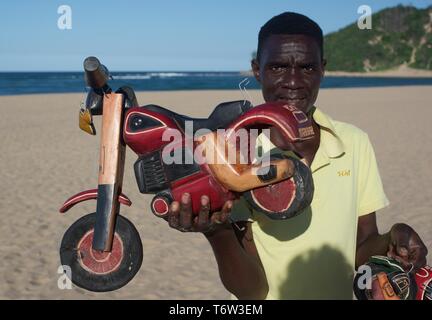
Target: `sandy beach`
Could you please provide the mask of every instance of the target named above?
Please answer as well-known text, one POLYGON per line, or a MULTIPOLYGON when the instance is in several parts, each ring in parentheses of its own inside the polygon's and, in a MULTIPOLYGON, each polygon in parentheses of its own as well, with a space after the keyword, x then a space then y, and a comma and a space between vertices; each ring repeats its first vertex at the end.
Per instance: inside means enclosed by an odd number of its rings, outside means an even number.
MULTIPOLYGON (((1 133, 0 174, 3 187, 0 196, 0 280, 0 299, 228 299, 229 295, 219 280, 217 265, 206 239, 200 234, 185 234, 172 230, 165 222, 154 217, 149 209, 150 196, 140 194, 134 177, 133 166, 137 156, 128 148, 123 191, 133 202, 132 207, 122 207, 121 213, 133 222, 140 233, 144 250, 143 264, 137 276, 125 287, 110 293, 94 293, 75 287, 71 290, 61 290, 57 287, 59 260, 58 248, 64 232, 76 220, 85 214, 95 211, 96 201, 90 201, 77 205, 64 215, 57 212, 65 200, 77 192, 97 187, 98 154, 99 136, 93 137, 78 129, 78 112, 80 103, 84 98, 82 94, 40 94, 42 95, 0 96, 0 127, 1 133)), ((384 233, 396 222, 407 222, 416 229, 432 252, 432 209, 431 185, 432 173, 429 161, 432 157, 432 131, 430 127, 432 92, 432 86, 407 87, 345 89, 322 89, 316 104, 335 119, 352 123, 367 132, 374 146, 385 190, 391 205, 377 214, 379 229, 384 233)), ((244 99, 240 91, 173 91, 169 92, 139 92, 138 99, 140 104, 155 103, 192 116, 207 116, 218 102, 244 99)), ((253 104, 261 103, 262 99, 259 91, 248 91, 253 104)), ((96 128, 99 129, 100 121, 96 117, 96 128)))

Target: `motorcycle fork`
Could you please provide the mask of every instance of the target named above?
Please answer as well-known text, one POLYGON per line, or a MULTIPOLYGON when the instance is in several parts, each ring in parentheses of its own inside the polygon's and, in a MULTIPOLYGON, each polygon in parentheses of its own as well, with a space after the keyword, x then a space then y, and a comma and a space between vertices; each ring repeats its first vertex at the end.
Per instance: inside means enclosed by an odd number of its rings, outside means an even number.
POLYGON ((126 150, 122 135, 123 118, 124 108, 124 98, 123 94, 110 93, 104 94, 99 162, 98 192, 96 214, 96 218, 92 248, 99 251, 111 251, 115 227, 116 217, 119 212, 120 203, 118 199, 121 193, 124 170, 125 154, 126 150))

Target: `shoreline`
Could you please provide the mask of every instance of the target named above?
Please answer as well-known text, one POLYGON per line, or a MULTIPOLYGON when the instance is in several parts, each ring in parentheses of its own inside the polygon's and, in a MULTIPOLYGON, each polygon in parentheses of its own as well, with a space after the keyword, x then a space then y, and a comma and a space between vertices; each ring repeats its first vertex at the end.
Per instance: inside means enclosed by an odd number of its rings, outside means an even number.
MULTIPOLYGON (((236 89, 193 89, 177 90, 135 90, 135 94, 145 95, 162 94, 180 94, 219 93, 239 93, 239 97, 243 97, 240 90, 236 89)), ((319 91, 336 90, 360 90, 369 89, 373 90, 375 89, 398 88, 421 87, 432 87, 432 84, 411 84, 409 85, 397 85, 375 86, 363 87, 365 86, 341 87, 321 87, 319 91)), ((82 97, 83 100, 85 100, 85 95, 81 92, 41 92, 39 93, 28 93, 6 94, 0 94, 0 99, 4 98, 23 97, 32 97, 53 96, 57 95, 61 96, 65 95, 70 96, 74 95, 82 97)), ((261 88, 252 88, 247 90, 247 92, 261 92, 261 88)), ((326 74, 325 74, 329 76, 333 75, 326 74)), ((339 75, 342 77, 345 75, 339 75)), ((378 74, 376 77, 380 77, 378 74)))
POLYGON ((330 76, 330 77, 334 76, 341 77, 372 77, 395 78, 432 78, 432 71, 423 70, 419 70, 419 72, 407 73, 403 73, 396 71, 382 71, 362 73, 363 72, 355 72, 333 71, 326 71, 324 76, 330 76))

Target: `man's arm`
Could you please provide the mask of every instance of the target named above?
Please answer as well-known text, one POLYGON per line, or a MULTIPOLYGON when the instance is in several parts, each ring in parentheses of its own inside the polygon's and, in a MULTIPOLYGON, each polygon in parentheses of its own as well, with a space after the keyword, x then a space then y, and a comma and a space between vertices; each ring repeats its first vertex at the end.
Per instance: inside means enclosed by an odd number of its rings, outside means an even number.
POLYGON ((356 268, 357 268, 367 262, 370 257, 374 255, 386 255, 387 253, 390 241, 390 232, 386 233, 382 235, 379 234, 376 222, 376 216, 375 212, 359 217, 358 222, 357 240, 356 263, 356 268))
POLYGON ((426 258, 428 251, 418 234, 408 225, 400 223, 393 225, 390 231, 382 235, 379 234, 376 222, 376 214, 374 212, 369 214, 359 217, 358 224, 357 240, 356 263, 356 268, 365 263, 372 255, 383 255, 391 257, 397 260, 408 270, 412 265, 416 268, 423 267, 426 263, 426 258))
POLYGON ((228 201, 223 207, 221 211, 209 214, 210 208, 209 199, 206 195, 201 198, 201 206, 199 214, 195 217, 192 213, 192 208, 190 194, 183 194, 181 202, 175 201, 171 204, 167 219, 170 226, 175 229, 185 232, 200 232, 204 234, 212 247, 218 266, 221 280, 227 290, 234 294, 239 299, 265 299, 268 292, 268 286, 266 276, 253 240, 251 226, 251 222, 237 223, 238 228, 229 222, 229 218, 232 206, 232 201, 228 201))
POLYGON ((221 229, 214 233, 206 236, 213 249, 218 264, 220 277, 222 282, 228 291, 232 293, 239 299, 265 299, 268 292, 268 285, 265 273, 254 242, 252 234, 251 222, 240 222, 235 225, 229 225, 225 228, 221 229))

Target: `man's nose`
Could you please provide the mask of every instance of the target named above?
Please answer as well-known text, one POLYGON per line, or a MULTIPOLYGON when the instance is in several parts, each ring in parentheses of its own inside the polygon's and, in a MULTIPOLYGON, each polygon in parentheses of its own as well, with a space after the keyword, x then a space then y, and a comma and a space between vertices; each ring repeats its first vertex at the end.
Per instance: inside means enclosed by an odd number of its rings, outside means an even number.
POLYGON ((284 74, 283 83, 283 87, 290 89, 298 89, 302 87, 303 87, 303 76, 300 68, 292 67, 291 68, 287 68, 286 72, 284 74))

